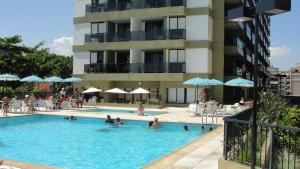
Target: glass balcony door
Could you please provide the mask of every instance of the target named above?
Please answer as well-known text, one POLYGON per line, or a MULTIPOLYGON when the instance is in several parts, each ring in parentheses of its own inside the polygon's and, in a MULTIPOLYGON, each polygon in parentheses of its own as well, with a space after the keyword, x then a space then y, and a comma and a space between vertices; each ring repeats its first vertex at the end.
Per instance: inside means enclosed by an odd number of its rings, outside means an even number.
POLYGON ((164 39, 163 28, 163 21, 161 20, 159 21, 146 21, 145 24, 145 39, 148 40, 155 40, 164 39))
POLYGON ((130 32, 130 23, 121 23, 117 24, 117 37, 119 41, 129 41, 131 39, 130 32))
POLYGON ((168 67, 169 71, 167 72, 172 73, 180 73, 185 72, 185 57, 186 53, 185 55, 185 50, 172 49, 173 50, 169 50, 169 60, 168 67))
POLYGON ((169 34, 169 39, 181 39, 185 37, 186 24, 186 20, 185 17, 171 17, 169 20, 169 29, 170 27, 169 34))
POLYGON ((163 51, 152 51, 150 52, 145 52, 144 67, 144 72, 147 73, 162 73, 164 72, 163 55, 163 51))
POLYGON ((87 72, 92 72, 96 73, 97 72, 104 72, 104 55, 103 51, 99 51, 95 52, 91 52, 90 55, 90 64, 88 68, 87 72))

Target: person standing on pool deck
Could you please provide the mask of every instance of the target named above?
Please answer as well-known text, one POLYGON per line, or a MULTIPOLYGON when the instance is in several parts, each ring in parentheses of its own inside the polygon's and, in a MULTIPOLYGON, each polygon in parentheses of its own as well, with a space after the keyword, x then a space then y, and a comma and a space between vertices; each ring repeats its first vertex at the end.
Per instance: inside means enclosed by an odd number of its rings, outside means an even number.
POLYGON ((3 116, 7 116, 7 114, 9 110, 8 111, 9 107, 9 102, 10 102, 8 97, 6 96, 4 97, 3 98, 3 116))
POLYGON ((141 102, 140 104, 139 102, 138 107, 138 115, 140 116, 144 116, 144 107, 141 102))
POLYGON ((114 123, 113 119, 111 119, 110 115, 107 115, 107 120, 106 118, 105 123, 111 124, 115 124, 114 123))

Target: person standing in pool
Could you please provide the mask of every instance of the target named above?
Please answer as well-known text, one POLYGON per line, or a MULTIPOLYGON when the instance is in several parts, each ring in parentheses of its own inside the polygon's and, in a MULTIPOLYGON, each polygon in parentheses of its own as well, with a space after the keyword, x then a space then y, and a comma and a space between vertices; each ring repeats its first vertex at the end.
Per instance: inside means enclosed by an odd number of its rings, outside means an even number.
POLYGON ((158 118, 154 118, 154 120, 150 122, 149 121, 149 126, 147 127, 152 128, 159 128, 160 125, 158 121, 158 118))
POLYGON ((106 118, 105 123, 110 124, 114 124, 114 120, 110 118, 112 117, 109 115, 107 115, 107 120, 106 118))
POLYGON ((184 128, 185 131, 189 131, 188 125, 185 124, 183 128, 184 128))
POLYGON ((119 126, 123 125, 123 123, 118 116, 116 119, 115 125, 119 126))
POLYGON ((203 134, 205 131, 204 126, 201 126, 200 130, 203 134))
POLYGON ((141 102, 140 104, 139 102, 138 107, 138 115, 140 116, 144 116, 144 107, 141 102))

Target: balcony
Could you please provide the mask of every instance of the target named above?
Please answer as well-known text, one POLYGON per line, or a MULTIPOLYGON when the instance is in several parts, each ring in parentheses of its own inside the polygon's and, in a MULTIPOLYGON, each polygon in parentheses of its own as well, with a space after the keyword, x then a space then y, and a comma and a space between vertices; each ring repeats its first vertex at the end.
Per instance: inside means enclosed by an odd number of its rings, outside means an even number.
POLYGON ((186 37, 186 30, 182 29, 168 29, 170 30, 155 31, 149 30, 151 31, 138 31, 117 33, 113 32, 102 33, 92 34, 86 34, 85 37, 85 43, 97 43, 112 42, 133 41, 157 40, 168 40, 185 39, 186 37))
POLYGON ((87 73, 185 73, 186 68, 186 64, 184 63, 132 63, 130 64, 88 64, 84 65, 84 72, 87 73))
POLYGON ((133 9, 137 9, 156 8, 170 7, 181 6, 185 6, 186 4, 186 0, 140 0, 133 0, 129 1, 120 1, 117 3, 113 2, 109 2, 95 5, 89 5, 91 4, 86 5, 86 14, 103 12, 116 11, 121 11, 133 9))

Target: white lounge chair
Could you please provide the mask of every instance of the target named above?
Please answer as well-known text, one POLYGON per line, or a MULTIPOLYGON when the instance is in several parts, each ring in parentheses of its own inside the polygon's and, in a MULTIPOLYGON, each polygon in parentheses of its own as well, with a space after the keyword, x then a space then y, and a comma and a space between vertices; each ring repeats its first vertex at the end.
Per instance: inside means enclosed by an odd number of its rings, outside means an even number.
POLYGON ((63 101, 61 104, 61 108, 64 109, 70 109, 71 108, 67 101, 63 101))
POLYGON ((46 103, 46 109, 51 110, 54 108, 54 105, 52 100, 47 100, 45 101, 46 103))
POLYGON ((190 116, 196 116, 197 114, 197 105, 195 104, 190 104, 185 110, 189 117, 190 116))
POLYGON ((37 107, 39 111, 42 110, 47 110, 47 104, 45 100, 39 100, 38 103, 38 107, 37 107))
POLYGON ((23 111, 21 110, 22 102, 19 100, 13 100, 15 101, 11 101, 9 107, 10 112, 13 113, 17 113, 17 112, 21 113, 23 111))
POLYGON ((215 116, 217 109, 217 103, 207 103, 206 108, 205 114, 206 118, 206 124, 207 122, 208 115, 209 116, 213 117, 212 118, 212 122, 213 124, 213 119, 215 116))

